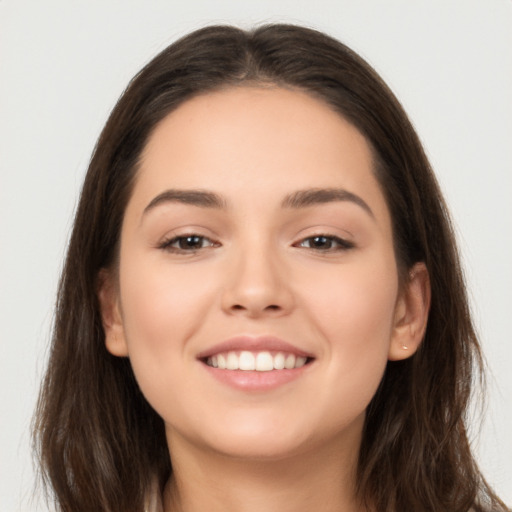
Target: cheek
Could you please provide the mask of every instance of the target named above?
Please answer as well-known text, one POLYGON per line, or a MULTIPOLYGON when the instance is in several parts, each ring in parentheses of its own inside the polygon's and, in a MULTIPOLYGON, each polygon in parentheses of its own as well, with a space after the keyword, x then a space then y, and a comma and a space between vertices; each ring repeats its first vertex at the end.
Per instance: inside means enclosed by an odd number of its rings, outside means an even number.
POLYGON ((124 332, 131 364, 142 391, 156 409, 160 394, 175 387, 175 382, 180 382, 184 359, 194 359, 189 352, 188 340, 193 337, 206 313, 205 308, 211 301, 211 294, 206 285, 207 281, 188 271, 171 271, 169 266, 158 262, 139 264, 134 257, 123 262, 120 269, 121 304, 124 332))
POLYGON ((208 286, 209 280, 198 271, 196 267, 184 265, 180 267, 173 266, 158 254, 152 258, 138 257, 134 250, 135 254, 127 256, 120 266, 120 279, 123 320, 129 344, 143 344, 149 346, 176 346, 178 340, 182 341, 192 334, 190 330, 197 326, 199 319, 203 317, 202 304, 208 304, 211 293, 208 286))
POLYGON ((393 265, 384 265, 380 270, 378 266, 357 268, 353 267, 345 272, 340 272, 336 278, 325 281, 323 289, 330 292, 321 291, 322 287, 317 287, 315 293, 309 294, 310 311, 323 338, 327 339, 329 365, 327 369, 334 390, 345 389, 345 399, 353 403, 354 407, 365 407, 370 401, 377 389, 387 364, 389 349, 392 338, 395 312, 395 304, 398 292, 398 279, 393 265))
POLYGON ((373 279, 358 279, 354 274, 344 280, 337 297, 326 308, 327 315, 337 319, 333 322, 333 327, 338 332, 345 333, 344 340, 351 347, 357 348, 360 352, 369 354, 379 346, 388 344, 391 334, 394 316, 394 308, 397 292, 394 280, 386 279, 381 279, 380 283, 373 279))
POLYGON ((329 269, 325 272, 315 272, 314 276, 306 276, 304 283, 314 283, 314 286, 305 284, 304 300, 308 302, 308 306, 318 318, 320 323, 329 333, 329 339, 344 338, 343 344, 355 345, 363 351, 367 345, 369 350, 372 345, 382 343, 382 337, 389 341, 394 319, 395 307, 398 294, 398 277, 393 256, 391 253, 387 258, 367 258, 357 264, 342 266, 335 271, 329 269))

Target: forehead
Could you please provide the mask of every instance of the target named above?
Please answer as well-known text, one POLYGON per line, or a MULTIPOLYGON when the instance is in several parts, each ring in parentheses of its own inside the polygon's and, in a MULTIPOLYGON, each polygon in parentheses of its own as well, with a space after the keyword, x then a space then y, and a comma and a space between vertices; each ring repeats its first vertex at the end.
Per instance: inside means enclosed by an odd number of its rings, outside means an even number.
POLYGON ((383 206, 383 198, 373 172, 372 150, 363 135, 350 123, 328 105, 304 92, 276 87, 235 87, 201 95, 185 102, 158 124, 144 149, 134 195, 147 201, 167 188, 199 188, 211 190, 222 195, 240 197, 249 190, 252 196, 280 199, 294 189, 341 187, 358 194, 364 193, 370 200, 383 206))
POLYGON ((274 151, 273 159, 279 154, 287 157, 286 151, 293 150, 304 154, 311 149, 311 156, 318 160, 335 156, 335 147, 346 158, 363 159, 371 166, 371 153, 368 143, 355 127, 325 103, 302 91, 285 89, 278 87, 254 87, 245 86, 224 89, 197 96, 183 103, 157 126, 150 137, 143 154, 142 163, 156 156, 192 157, 202 149, 208 150, 212 158, 220 155, 224 158, 234 157, 243 151, 245 156, 252 158, 256 163, 265 159, 263 149, 274 151), (189 151, 192 144, 195 151, 189 151))

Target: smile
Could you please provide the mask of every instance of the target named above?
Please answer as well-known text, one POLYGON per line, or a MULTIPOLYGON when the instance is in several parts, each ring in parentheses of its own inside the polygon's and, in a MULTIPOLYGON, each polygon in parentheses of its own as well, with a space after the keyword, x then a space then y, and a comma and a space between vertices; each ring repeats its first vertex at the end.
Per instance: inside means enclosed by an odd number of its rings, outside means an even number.
POLYGON ((290 353, 279 352, 275 353, 268 351, 250 352, 252 351, 229 351, 211 356, 206 359, 206 364, 211 367, 223 370, 233 370, 252 371, 267 372, 277 370, 288 370, 302 367, 308 362, 308 358, 290 353))
POLYGON ((228 339, 197 354, 196 358, 211 377, 225 385, 242 392, 268 392, 290 383, 310 371, 316 358, 316 354, 284 340, 273 336, 254 336, 240 335, 228 339))

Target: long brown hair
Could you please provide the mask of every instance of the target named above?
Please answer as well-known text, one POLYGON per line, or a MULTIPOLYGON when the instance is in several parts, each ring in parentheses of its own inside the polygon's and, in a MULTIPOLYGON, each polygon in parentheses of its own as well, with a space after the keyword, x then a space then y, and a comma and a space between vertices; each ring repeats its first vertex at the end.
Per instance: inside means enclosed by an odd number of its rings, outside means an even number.
POLYGON ((142 511, 153 480, 162 488, 172 472, 162 419, 151 408, 138 388, 128 359, 114 357, 106 351, 97 295, 97 280, 100 269, 115 268, 122 220, 137 172, 140 155, 155 126, 176 107, 195 95, 229 86, 267 83, 303 90, 325 102, 362 132, 375 154, 375 171, 391 212, 398 267, 403 276, 414 263, 424 261, 431 277, 432 301, 426 336, 418 353, 403 362, 389 362, 383 380, 368 409, 358 467, 358 491, 361 501, 380 512, 413 511, 457 512, 507 510, 484 481, 471 454, 465 424, 472 383, 481 374, 481 354, 471 319, 453 232, 442 196, 416 133, 397 99, 373 69, 345 45, 317 31, 290 25, 268 25, 247 32, 230 26, 214 26, 196 31, 166 48, 131 81, 112 113, 98 141, 84 183, 58 293, 50 359, 36 411, 34 437, 41 464, 43 479, 52 491, 59 511, 142 511))

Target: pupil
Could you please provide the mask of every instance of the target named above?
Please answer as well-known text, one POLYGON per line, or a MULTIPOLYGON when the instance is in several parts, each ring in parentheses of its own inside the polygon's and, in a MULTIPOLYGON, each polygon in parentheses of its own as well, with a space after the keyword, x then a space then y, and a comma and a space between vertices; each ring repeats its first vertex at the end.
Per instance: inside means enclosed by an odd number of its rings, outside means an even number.
POLYGON ((201 238, 198 236, 189 236, 182 239, 180 246, 181 244, 182 248, 196 248, 201 245, 201 238))
POLYGON ((313 238, 313 245, 316 247, 321 247, 330 246, 329 241, 326 237, 322 236, 318 236, 313 238))

